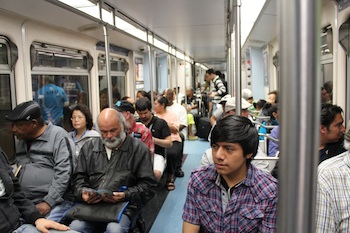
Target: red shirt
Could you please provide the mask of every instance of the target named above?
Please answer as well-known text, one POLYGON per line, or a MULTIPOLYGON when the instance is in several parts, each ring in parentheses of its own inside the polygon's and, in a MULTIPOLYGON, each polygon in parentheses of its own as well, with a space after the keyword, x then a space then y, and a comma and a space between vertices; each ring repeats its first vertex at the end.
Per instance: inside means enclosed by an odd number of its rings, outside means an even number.
POLYGON ((151 158, 153 158, 154 150, 154 142, 152 134, 150 130, 144 125, 142 123, 134 122, 134 124, 132 128, 130 130, 130 136, 131 136, 140 140, 146 144, 150 151, 151 158))

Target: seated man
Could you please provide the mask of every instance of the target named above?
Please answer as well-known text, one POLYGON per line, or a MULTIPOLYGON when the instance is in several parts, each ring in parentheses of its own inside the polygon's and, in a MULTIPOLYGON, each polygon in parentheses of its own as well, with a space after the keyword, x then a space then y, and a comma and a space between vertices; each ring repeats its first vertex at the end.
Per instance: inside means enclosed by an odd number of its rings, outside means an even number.
POLYGON ((341 154, 328 159, 321 163, 318 168, 317 188, 316 211, 316 233, 331 232, 349 232, 350 226, 350 211, 349 207, 350 193, 348 190, 350 186, 350 156, 349 152, 350 148, 350 122, 349 120, 345 135, 344 146, 347 151, 341 154))
POLYGON ((67 231, 69 228, 66 226, 55 222, 51 220, 46 220, 38 211, 33 203, 25 197, 19 186, 19 182, 18 178, 14 176, 6 154, 0 149, 0 204, 1 208, 0 221, 0 232, 5 233, 16 232, 48 232, 49 228, 51 233, 56 232, 50 229, 55 229, 65 231, 66 233, 70 233, 74 231, 67 231), (14 230, 20 226, 20 217, 24 218, 28 224, 22 225, 20 229, 14 230))
MULTIPOLYGON (((79 200, 92 205, 96 205, 102 202, 109 203, 113 208, 113 203, 117 203, 123 201, 129 201, 129 205, 133 205, 137 211, 149 200, 152 198, 155 192, 153 188, 157 185, 153 173, 152 164, 150 159, 149 150, 145 144, 125 133, 124 129, 123 116, 114 109, 110 108, 103 109, 98 118, 98 125, 102 138, 94 138, 84 144, 79 155, 77 167, 73 177, 74 193, 79 200), (99 189, 108 189, 112 191, 114 195, 97 195, 92 192, 86 191, 86 188, 99 189), (126 189, 120 190, 124 185, 126 189)), ((115 233, 124 232, 128 232, 132 220, 135 216, 135 212, 130 213, 128 217, 124 212, 120 222, 95 222, 86 220, 74 220, 70 225, 71 229, 81 232, 93 232, 96 227, 106 227, 106 232, 111 232, 115 233)))
POLYGON ((188 186, 187 195, 184 207, 183 220, 183 233, 206 232, 276 232, 277 203, 278 191, 277 180, 267 173, 259 170, 250 164, 251 159, 256 155, 258 147, 258 133, 253 123, 245 117, 239 116, 226 116, 217 123, 212 132, 211 139, 211 143, 214 165, 206 166, 193 171, 188 186))
POLYGON ((122 101, 117 101, 113 108, 122 113, 125 119, 126 123, 126 131, 131 137, 136 138, 140 140, 146 144, 150 151, 151 159, 153 159, 154 147, 154 142, 151 131, 144 125, 142 123, 138 123, 136 122, 134 117, 135 109, 133 105, 129 102, 125 100, 120 100, 122 101))
POLYGON ((158 182, 161 178, 165 169, 166 165, 166 152, 165 148, 169 148, 173 145, 170 130, 168 125, 166 121, 157 117, 152 114, 152 109, 151 102, 148 98, 144 97, 137 100, 135 105, 139 118, 144 125, 151 130, 155 146, 153 165, 154 174, 157 181, 158 182))
POLYGON ((343 146, 345 128, 343 124, 344 120, 342 115, 343 111, 339 106, 327 103, 321 105, 320 133, 320 143, 319 147, 320 157, 320 163, 325 160, 332 157, 342 153, 346 151, 343 146))
POLYGON ((199 104, 199 102, 195 96, 194 97, 194 92, 192 88, 190 87, 189 86, 186 90, 187 101, 185 105, 185 99, 180 103, 186 108, 187 112, 188 133, 188 140, 197 140, 198 138, 193 132, 193 126, 196 125, 196 118, 200 117, 199 116, 198 108, 199 104))
POLYGON ((73 166, 75 150, 75 146, 69 135, 63 128, 54 125, 48 120, 45 124, 40 107, 35 101, 29 101, 20 104, 11 112, 5 118, 12 122, 12 132, 19 140, 16 146, 16 156, 18 168, 16 174, 19 178, 20 186, 26 197, 34 203, 41 215, 45 216, 49 219, 60 222, 64 216, 64 214, 74 203, 73 196, 69 194, 68 188, 73 170, 73 166))

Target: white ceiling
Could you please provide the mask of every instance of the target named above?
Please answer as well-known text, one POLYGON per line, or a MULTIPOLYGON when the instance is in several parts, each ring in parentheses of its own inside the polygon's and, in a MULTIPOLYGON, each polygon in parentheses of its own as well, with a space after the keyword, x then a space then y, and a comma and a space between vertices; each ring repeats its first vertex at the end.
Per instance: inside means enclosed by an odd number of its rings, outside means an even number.
MULTIPOLYGON (((174 45, 179 49, 191 57, 197 62, 203 63, 209 67, 222 71, 226 70, 226 56, 225 15, 227 0, 109 0, 108 2, 122 12, 162 38, 174 45)), ((43 22, 65 28, 69 30, 77 31, 83 27, 90 26, 92 23, 98 26, 92 30, 83 31, 83 33, 102 41, 104 40, 102 28, 90 19, 85 18, 77 15, 52 3, 55 0, 0 0, 0 8, 19 14, 26 18, 43 22)), ((258 21, 244 46, 256 46, 261 47, 276 37, 276 0, 267 0, 263 12, 259 17, 258 21)), ((136 39, 131 39, 127 36, 117 31, 110 32, 110 43, 132 50, 137 50, 146 44, 136 39)))

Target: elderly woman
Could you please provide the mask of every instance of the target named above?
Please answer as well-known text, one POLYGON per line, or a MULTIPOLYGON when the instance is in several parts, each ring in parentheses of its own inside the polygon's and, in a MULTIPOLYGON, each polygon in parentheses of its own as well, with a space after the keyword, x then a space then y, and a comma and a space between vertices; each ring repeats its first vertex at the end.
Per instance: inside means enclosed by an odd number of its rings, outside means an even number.
POLYGON ((74 130, 70 133, 71 136, 75 144, 76 152, 76 160, 78 156, 81 148, 87 140, 88 140, 94 137, 100 137, 99 133, 96 131, 92 129, 93 125, 92 117, 91 113, 89 109, 86 105, 77 105, 72 109, 72 113, 70 118, 71 120, 71 124, 74 130))
POLYGON ((167 104, 168 100, 162 95, 158 95, 155 99, 154 103, 154 107, 155 115, 160 118, 166 121, 168 125, 170 130, 173 143, 172 147, 167 148, 167 188, 170 192, 175 189, 174 181, 174 177, 176 165, 176 162, 181 158, 182 148, 181 144, 182 142, 181 138, 179 134, 179 120, 176 114, 166 109, 167 104))

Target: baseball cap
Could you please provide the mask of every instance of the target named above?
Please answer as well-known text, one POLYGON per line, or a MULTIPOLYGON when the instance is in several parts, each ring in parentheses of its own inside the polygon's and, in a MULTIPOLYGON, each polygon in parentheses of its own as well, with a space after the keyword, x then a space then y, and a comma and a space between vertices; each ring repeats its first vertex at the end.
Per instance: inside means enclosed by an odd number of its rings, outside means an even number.
MULTIPOLYGON (((229 99, 226 103, 225 107, 225 111, 228 112, 232 110, 235 110, 236 108, 236 102, 235 97, 233 97, 229 99)), ((242 107, 241 105, 242 110, 243 109, 246 109, 250 107, 252 105, 244 99, 242 97, 241 102, 242 107)))
POLYGON ((232 95, 228 94, 224 96, 223 96, 220 101, 219 104, 222 104, 224 102, 228 102, 226 101, 232 97, 230 96, 232 95))
POLYGON ((112 107, 115 109, 120 112, 124 112, 128 111, 133 114, 135 113, 135 109, 133 105, 129 102, 125 100, 118 100, 114 106, 112 107))
POLYGON ((243 97, 246 101, 247 100, 253 97, 252 95, 252 91, 249 89, 242 89, 242 99, 243 97))
POLYGON ((42 116, 41 109, 38 103, 34 101, 26 101, 28 102, 24 102, 15 107, 7 116, 6 114, 6 119, 10 121, 21 121, 21 120, 25 121, 29 121, 31 120, 40 118, 42 116))

